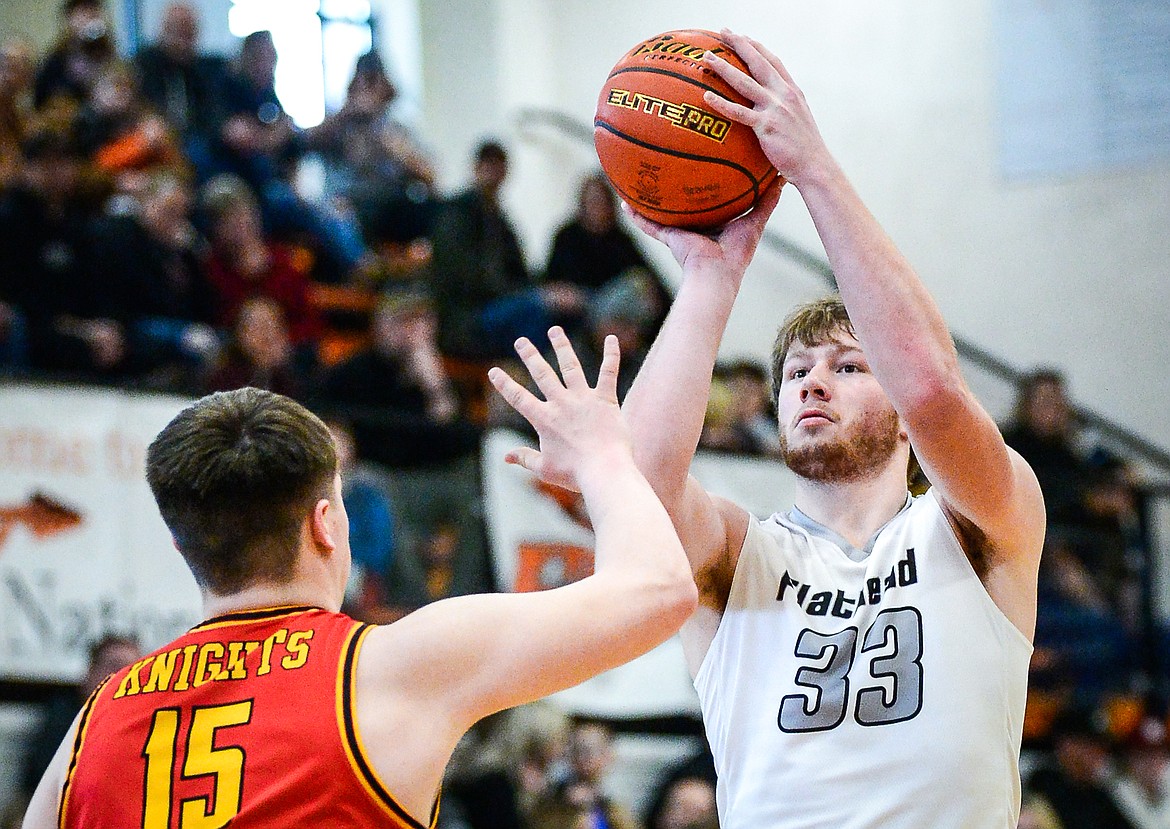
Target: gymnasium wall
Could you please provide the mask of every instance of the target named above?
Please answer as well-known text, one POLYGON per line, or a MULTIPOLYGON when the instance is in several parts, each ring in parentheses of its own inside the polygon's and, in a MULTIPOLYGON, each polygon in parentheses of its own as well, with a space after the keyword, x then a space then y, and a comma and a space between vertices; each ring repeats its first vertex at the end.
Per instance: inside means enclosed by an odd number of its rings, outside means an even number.
MULTIPOLYGON (((994 0, 960 0, 939 5, 901 0, 752 0, 715 4, 691 0, 556 2, 549 0, 500 0, 471 4, 449 0, 429 0, 419 5, 424 27, 424 134, 439 154, 447 184, 463 182, 473 140, 485 130, 513 139, 516 172, 507 192, 534 262, 543 261, 550 232, 570 208, 577 173, 593 164, 588 152, 547 129, 518 130, 516 114, 521 107, 551 107, 589 123, 602 80, 616 59, 639 39, 670 28, 730 26, 753 35, 780 55, 805 91, 824 135, 870 206, 933 290, 954 330, 1022 369, 1046 362, 1066 370, 1077 403, 1116 419, 1161 446, 1170 446, 1169 386, 1162 369, 1170 360, 1166 330, 1170 309, 1170 199, 1170 161, 1018 183, 1005 181, 998 170, 996 135, 994 0)), ((728 354, 765 355, 778 315, 795 300, 819 291, 819 282, 764 256, 749 276, 724 346, 728 354)), ((787 193, 771 227, 818 251, 816 235, 797 193, 787 193)), ((988 402, 1002 412, 1004 399, 988 402)))

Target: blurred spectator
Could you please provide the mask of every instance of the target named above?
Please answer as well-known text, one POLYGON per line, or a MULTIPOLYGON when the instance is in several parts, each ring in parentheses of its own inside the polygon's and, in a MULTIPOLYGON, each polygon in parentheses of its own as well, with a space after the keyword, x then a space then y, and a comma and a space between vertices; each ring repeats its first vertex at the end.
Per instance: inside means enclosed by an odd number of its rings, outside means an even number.
POLYGON ((322 383, 322 406, 344 412, 352 424, 360 457, 391 468, 436 464, 471 455, 478 449, 478 431, 463 416, 437 349, 435 315, 429 298, 421 289, 406 287, 384 295, 371 320, 371 345, 327 372, 322 383))
POLYGON ((90 646, 86 671, 77 686, 53 695, 45 704, 42 717, 34 734, 30 737, 20 779, 20 792, 26 801, 31 796, 85 701, 105 678, 141 656, 142 652, 136 639, 129 636, 108 634, 90 646))
POLYGON ((734 405, 733 394, 729 385, 723 378, 715 374, 712 378, 702 429, 698 445, 700 449, 721 452, 733 452, 740 451, 739 437, 734 428, 734 405))
POLYGON ((715 786, 711 781, 700 777, 684 777, 672 782, 665 792, 662 808, 650 829, 717 829, 718 823, 715 786))
POLYGON ((490 715, 474 725, 463 737, 454 752, 446 770, 442 787, 442 800, 439 815, 439 826, 446 829, 531 829, 523 821, 519 810, 515 777, 517 761, 510 734, 516 709, 510 709, 490 715))
POLYGON ((157 41, 143 47, 134 58, 140 78, 142 95, 181 138, 185 152, 201 170, 207 168, 210 149, 209 140, 214 130, 215 97, 225 71, 221 58, 199 54, 199 22, 197 8, 184 2, 170 2, 164 10, 157 41))
POLYGON ((550 282, 538 287, 526 267, 516 234, 498 199, 507 174, 508 156, 500 144, 488 141, 480 145, 475 156, 473 186, 440 207, 433 233, 432 289, 439 317, 439 340, 443 353, 477 360, 511 355, 513 341, 523 335, 538 343, 544 342, 549 325, 581 314, 585 296, 579 287, 562 282, 550 282))
POLYGON ((433 218, 435 173, 431 162, 417 146, 408 132, 391 118, 390 111, 398 93, 377 53, 371 51, 358 58, 344 104, 339 111, 327 116, 321 125, 306 131, 305 145, 320 154, 326 163, 326 194, 346 201, 357 213, 365 239, 377 242, 404 243, 429 235, 433 218))
POLYGON ((613 734, 609 728, 599 723, 581 722, 573 728, 569 741, 569 768, 567 776, 547 795, 535 804, 529 818, 530 829, 574 829, 603 826, 613 829, 635 829, 639 824, 629 810, 609 797, 604 790, 604 782, 613 762, 613 734))
POLYGON ((151 386, 193 390, 191 380, 205 370, 219 348, 220 339, 216 329, 216 295, 200 261, 201 245, 191 221, 192 197, 187 183, 168 172, 150 176, 140 195, 142 208, 136 213, 109 217, 101 222, 95 241, 94 265, 98 281, 115 297, 129 334, 132 365, 135 371, 152 375, 151 386))
POLYGON ((461 528, 455 515, 438 518, 428 529, 405 547, 404 554, 397 559, 389 572, 388 585, 389 605, 404 610, 412 610, 453 595, 460 564, 461 528))
POLYGON ((1071 709, 1061 714, 1053 726, 1052 733, 1054 762, 1036 769, 1028 782, 1028 787, 1046 799, 1059 818, 1063 829, 1135 829, 1134 825, 1122 814, 1109 789, 1110 763, 1110 748, 1107 733, 1092 712, 1082 709, 1071 709))
POLYGON ((635 268, 648 275, 652 302, 651 334, 656 333, 662 322, 670 305, 671 295, 632 237, 617 220, 617 198, 603 173, 594 173, 583 180, 579 189, 575 214, 571 220, 559 228, 554 237, 544 277, 547 282, 575 284, 592 296, 612 280, 635 268))
POLYGON ((204 392, 231 390, 251 386, 268 390, 301 400, 306 399, 308 380, 298 368, 293 355, 293 348, 281 309, 272 299, 265 297, 253 297, 244 301, 238 312, 238 317, 231 336, 206 380, 204 392))
POLYGON ((713 377, 712 394, 701 440, 704 448, 740 454, 779 457, 780 445, 778 426, 772 403, 770 386, 766 368, 745 359, 726 364, 717 365, 713 377))
MULTIPOLYGON (((717 780, 713 757, 705 739, 702 748, 683 760, 669 767, 661 777, 651 794, 643 822, 647 829, 657 829, 661 825, 663 812, 667 810, 672 793, 680 782, 689 781, 693 784, 686 787, 687 791, 674 794, 684 804, 698 805, 699 801, 705 801, 705 796, 700 797, 696 790, 695 782, 707 784, 713 797, 717 780)), ((676 804, 676 814, 683 810, 677 808, 680 804, 676 804)))
POLYGON ((33 79, 35 70, 35 50, 28 40, 18 37, 6 37, 0 43, 0 192, 17 182, 23 166, 23 154, 21 148, 30 127, 33 79))
POLYGON ((1128 691, 1135 665, 1132 639, 1115 610, 1106 600, 1095 578, 1059 536, 1048 538, 1041 561, 1034 657, 1031 670, 1031 684, 1034 690, 1053 692, 1081 707, 1095 707, 1110 691, 1128 691))
POLYGON ((1141 625, 1141 572, 1146 563, 1147 554, 1140 510, 1136 474, 1125 461, 1098 448, 1086 460, 1079 502, 1054 517, 1050 535, 1062 538, 1085 570, 1091 574, 1103 601, 1118 614, 1129 630, 1137 632, 1141 625))
POLYGON ((88 96, 99 73, 108 63, 116 59, 116 50, 102 0, 64 0, 61 9, 63 17, 62 28, 55 45, 39 66, 34 83, 34 104, 37 109, 58 108, 67 113, 73 113, 88 96))
POLYGON ((1170 829, 1170 746, 1165 718, 1150 716, 1144 719, 1124 743, 1121 768, 1113 780, 1112 789, 1114 799, 1136 829, 1170 829))
POLYGON ((1059 819, 1049 803, 1041 796, 1031 793, 1027 793, 1023 796, 1017 829, 1063 829, 1059 819))
POLYGON ((201 197, 202 208, 207 220, 212 252, 207 263, 208 276, 216 291, 218 303, 217 317, 220 325, 225 327, 233 323, 243 302, 250 297, 264 296, 274 300, 282 310, 293 344, 309 347, 320 332, 320 321, 308 298, 309 279, 307 275, 296 267, 285 248, 273 243, 265 236, 257 202, 247 185, 237 177, 225 175, 215 178, 204 186, 201 197))
POLYGON ((81 152, 101 171, 112 178, 116 194, 139 199, 151 172, 169 172, 185 173, 187 164, 178 141, 162 118, 149 110, 139 92, 136 78, 128 65, 112 61, 100 70, 78 115, 76 130, 81 152))
POLYGON ((1075 427, 1072 409, 1065 392, 1063 375, 1053 370, 1041 369, 1030 374, 1021 384, 1012 421, 1003 430, 1004 440, 1028 461, 1038 478, 1050 519, 1067 514, 1070 510, 1078 508, 1085 474, 1083 458, 1075 445, 1075 427))
POLYGON ((50 132, 40 132, 29 137, 24 145, 25 169, 21 183, 0 195, 0 298, 13 313, 18 328, 24 328, 29 363, 33 369, 68 373, 93 380, 115 378, 125 366, 126 340, 111 297, 92 276, 92 217, 82 199, 80 186, 81 162, 69 138, 50 132))
POLYGON ((352 558, 352 565, 345 598, 345 612, 365 621, 383 622, 388 600, 387 577, 395 557, 397 545, 395 534, 396 524, 390 499, 377 474, 360 462, 350 425, 336 416, 326 416, 325 421, 336 444, 340 473, 342 477, 342 494, 349 520, 349 535, 352 558))
POLYGON ((292 168, 301 150, 299 133, 274 92, 277 55, 270 32, 261 30, 245 36, 236 59, 226 73, 215 96, 220 115, 217 140, 218 160, 210 169, 196 171, 201 180, 214 173, 230 172, 244 179, 258 197, 266 225, 274 236, 289 241, 308 240, 324 261, 316 263, 316 275, 324 281, 343 281, 375 266, 355 220, 326 206, 307 203, 289 183, 292 168))
POLYGON ((648 353, 655 332, 657 301, 655 297, 655 281, 648 271, 639 267, 634 267, 611 279, 595 293, 587 309, 584 342, 578 342, 578 353, 585 373, 591 382, 595 381, 601 365, 605 337, 611 333, 618 338, 621 356, 618 390, 619 400, 624 398, 648 353))
POLYGON ((528 816, 537 802, 549 795, 566 770, 568 744, 571 722, 567 714, 555 704, 548 701, 539 701, 516 709, 524 726, 519 740, 518 791, 521 814, 528 816))

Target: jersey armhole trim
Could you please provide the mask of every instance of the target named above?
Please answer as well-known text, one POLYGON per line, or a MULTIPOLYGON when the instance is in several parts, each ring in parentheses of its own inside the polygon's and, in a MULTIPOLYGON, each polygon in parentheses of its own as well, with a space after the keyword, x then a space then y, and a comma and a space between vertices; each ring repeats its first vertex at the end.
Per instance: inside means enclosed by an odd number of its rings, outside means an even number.
POLYGON ((358 780, 371 798, 397 820, 412 829, 434 829, 437 823, 439 800, 437 796, 432 807, 429 824, 423 824, 411 815, 393 796, 378 777, 367 757, 357 727, 354 706, 354 689, 358 656, 365 637, 374 626, 366 623, 359 623, 351 630, 343 644, 343 657, 339 665, 337 684, 337 714, 341 740, 348 760, 358 780))
POLYGON ((71 783, 86 736, 92 710, 97 698, 108 683, 109 676, 98 685, 89 698, 82 709, 72 747, 70 760, 61 792, 58 808, 58 829, 65 829, 71 783))

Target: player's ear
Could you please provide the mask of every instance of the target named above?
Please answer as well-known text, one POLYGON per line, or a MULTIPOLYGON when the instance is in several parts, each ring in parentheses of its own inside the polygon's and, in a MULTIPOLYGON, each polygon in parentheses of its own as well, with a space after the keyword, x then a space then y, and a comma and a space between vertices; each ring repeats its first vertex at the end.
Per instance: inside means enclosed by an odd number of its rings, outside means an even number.
POLYGON ((330 512, 333 508, 331 502, 326 497, 317 501, 309 518, 309 528, 311 536, 316 546, 324 552, 332 553, 336 549, 337 545, 329 524, 330 512))

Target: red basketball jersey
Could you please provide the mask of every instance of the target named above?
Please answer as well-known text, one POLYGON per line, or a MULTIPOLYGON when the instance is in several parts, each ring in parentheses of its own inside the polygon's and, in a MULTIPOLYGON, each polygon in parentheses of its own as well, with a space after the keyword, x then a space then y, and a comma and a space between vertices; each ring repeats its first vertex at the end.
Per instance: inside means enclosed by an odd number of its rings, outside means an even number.
POLYGON ((310 607, 284 607, 235 613, 208 620, 165 647, 112 675, 94 694, 83 709, 61 798, 60 829, 216 829, 230 824, 235 829, 311 826, 426 829, 397 803, 377 777, 364 754, 353 711, 354 670, 367 626, 341 614, 310 607))

